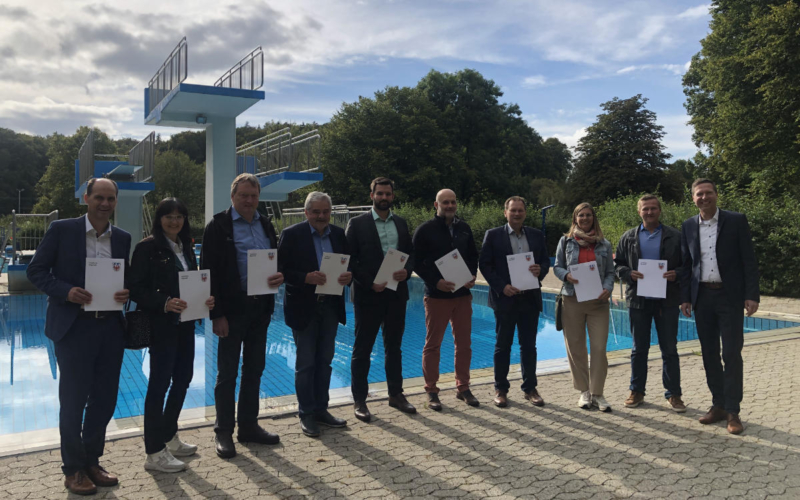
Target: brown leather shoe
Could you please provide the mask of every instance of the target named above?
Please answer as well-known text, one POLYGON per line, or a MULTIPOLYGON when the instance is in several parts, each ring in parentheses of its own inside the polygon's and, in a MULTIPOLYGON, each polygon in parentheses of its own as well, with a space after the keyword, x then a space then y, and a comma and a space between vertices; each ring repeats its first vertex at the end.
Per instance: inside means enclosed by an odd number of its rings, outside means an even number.
POLYGON ((630 395, 624 402, 624 406, 628 408, 632 408, 640 406, 644 400, 644 394, 636 391, 631 391, 630 395))
POLYGON ((435 411, 442 411, 442 405, 438 396, 438 393, 428 393, 428 408, 435 411))
POLYGON ((686 412, 686 407, 680 396, 671 396, 668 400, 672 408, 672 410, 678 413, 682 413, 686 412))
POLYGON ((457 391, 456 398, 463 401, 468 405, 474 407, 479 407, 479 402, 471 392, 468 388, 466 391, 460 392, 457 391))
POLYGON ((388 401, 389 406, 397 409, 404 413, 411 414, 416 414, 416 408, 406 399, 405 395, 401 393, 395 396, 389 396, 388 401))
POLYGON ((531 390, 525 393, 525 399, 531 402, 535 406, 541 407, 545 405, 543 398, 541 397, 536 389, 531 390))
POLYGON ((365 401, 355 401, 354 404, 354 414, 357 419, 368 424, 371 420, 372 415, 369 410, 365 401))
POLYGON ((97 491, 96 485, 91 481, 84 471, 77 471, 77 472, 66 477, 64 483, 69 492, 79 495, 94 495, 97 491))
POLYGON ((108 472, 102 467, 98 465, 91 465, 86 470, 86 474, 93 483, 98 486, 107 487, 116 486, 119 482, 116 476, 108 472))
POLYGON ((727 431, 732 434, 737 435, 742 433, 744 429, 743 425, 738 415, 734 413, 727 413, 727 431))
POLYGON ((496 394, 493 400, 493 402, 497 407, 504 408, 508 406, 507 394, 506 392, 496 391, 496 394))
POLYGON ((711 424, 722 421, 727 419, 728 415, 725 410, 714 406, 712 406, 707 413, 703 416, 699 418, 699 423, 706 425, 711 424))

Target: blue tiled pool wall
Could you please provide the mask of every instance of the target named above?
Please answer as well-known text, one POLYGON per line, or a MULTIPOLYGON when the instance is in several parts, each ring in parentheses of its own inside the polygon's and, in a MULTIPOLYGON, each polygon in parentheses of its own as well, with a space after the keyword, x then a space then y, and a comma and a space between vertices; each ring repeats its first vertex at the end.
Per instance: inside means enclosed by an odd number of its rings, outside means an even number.
MULTIPOLYGON (((58 422, 57 366, 52 342, 43 334, 47 298, 43 295, 0 296, 0 423, 0 435, 31 430, 56 427, 58 422)), ((278 304, 269 329, 265 371, 261 383, 261 398, 294 394, 295 349, 290 329, 283 323, 282 289, 277 298, 278 304)), ((216 371, 217 337, 212 333, 210 323, 200 322, 196 328, 196 352, 194 376, 183 408, 212 406, 216 371)), ((115 418, 142 415, 149 371, 149 356, 146 350, 125 352, 115 418)), ((414 278, 409 283, 413 299, 408 302, 406 328, 402 345, 404 378, 421 376, 421 354, 425 338, 424 307, 422 299, 423 283, 414 278)), ((494 346, 494 314, 487 306, 488 287, 476 286, 473 290, 472 369, 492 367, 494 346)), ((333 366, 332 388, 348 387, 350 383, 350 359, 354 337, 354 317, 347 292, 347 326, 339 326, 336 342, 337 346, 333 366)), ((553 326, 554 295, 544 294, 544 312, 540 317, 537 345, 540 360, 564 357, 563 337, 553 326)), ((622 303, 612 306, 612 320, 608 346, 609 350, 625 349, 631 346, 628 314, 622 303)), ((369 379, 371 383, 384 381, 383 344, 380 335, 373 350, 369 379)), ((763 318, 745 318, 745 332, 798 326, 794 323, 763 318)), ((453 372, 453 342, 448 328, 442 347, 441 373, 453 372)), ((694 322, 682 317, 680 323, 679 340, 691 340, 696 338, 694 322)), ((519 363, 519 348, 515 343, 512 353, 511 363, 519 363)), ((655 345, 658 339, 653 331, 651 341, 655 345)))

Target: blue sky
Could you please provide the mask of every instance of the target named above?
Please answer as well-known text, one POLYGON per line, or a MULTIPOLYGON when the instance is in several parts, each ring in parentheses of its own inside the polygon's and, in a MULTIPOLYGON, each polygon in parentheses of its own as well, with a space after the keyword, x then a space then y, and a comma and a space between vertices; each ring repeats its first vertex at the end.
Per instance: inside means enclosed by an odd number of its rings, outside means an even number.
MULTIPOLYGON (((544 137, 557 137, 573 147, 600 111, 601 102, 643 94, 667 133, 664 142, 674 159, 692 157, 695 151, 683 104, 681 77, 708 30, 708 4, 696 1, 470 1, 345 1, 295 0, 291 2, 145 1, 137 2, 4 1, 0 8, 0 126, 32 134, 73 133, 79 125, 92 124, 115 136, 143 137, 153 129, 143 126, 142 89, 175 44, 186 34, 189 46, 189 82, 211 84, 236 61, 260 44, 265 50, 266 99, 240 117, 239 123, 259 124, 269 120, 326 122, 341 105, 389 86, 412 86, 431 69, 450 72, 472 67, 504 89, 503 101, 518 103, 527 121, 544 137)), ((155 127, 164 136, 178 129, 155 127)))

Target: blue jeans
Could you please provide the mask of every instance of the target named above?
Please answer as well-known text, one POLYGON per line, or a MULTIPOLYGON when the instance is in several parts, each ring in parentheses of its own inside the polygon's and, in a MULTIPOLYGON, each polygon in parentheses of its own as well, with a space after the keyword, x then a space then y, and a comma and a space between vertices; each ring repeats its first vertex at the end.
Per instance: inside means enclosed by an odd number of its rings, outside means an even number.
POLYGON ((662 380, 665 391, 665 399, 674 396, 681 396, 679 357, 677 351, 677 337, 680 309, 676 306, 666 307, 663 300, 647 300, 643 309, 630 308, 629 313, 633 345, 631 353, 631 364, 632 370, 630 390, 645 394, 648 364, 648 357, 651 340, 651 329, 654 321, 662 359, 662 380))
POLYGON ((338 326, 337 302, 338 297, 332 297, 321 302, 317 303, 310 323, 304 330, 291 330, 296 346, 295 385, 300 417, 320 413, 327 410, 329 399, 329 389, 332 371, 331 365, 335 351, 335 339, 338 326))

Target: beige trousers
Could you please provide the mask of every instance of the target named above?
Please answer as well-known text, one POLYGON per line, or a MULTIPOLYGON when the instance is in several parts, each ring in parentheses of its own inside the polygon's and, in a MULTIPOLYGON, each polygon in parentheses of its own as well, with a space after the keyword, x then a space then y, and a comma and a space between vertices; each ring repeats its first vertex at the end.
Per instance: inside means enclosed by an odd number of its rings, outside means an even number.
POLYGON ((563 330, 574 388, 582 392, 590 390, 593 395, 603 395, 605 381, 607 376, 608 364, 606 349, 609 332, 609 315, 610 307, 608 301, 592 300, 584 302, 578 302, 575 296, 565 296, 562 314, 563 330), (587 351, 586 332, 588 328, 588 333, 591 355, 591 364, 587 351))

